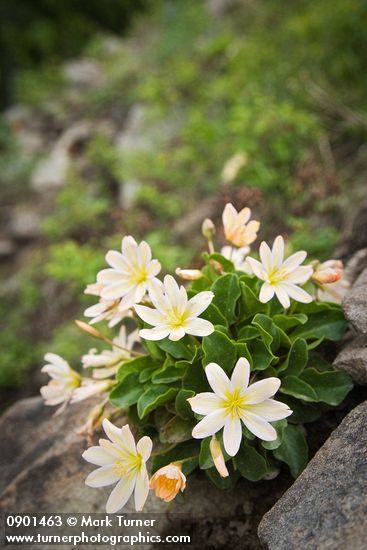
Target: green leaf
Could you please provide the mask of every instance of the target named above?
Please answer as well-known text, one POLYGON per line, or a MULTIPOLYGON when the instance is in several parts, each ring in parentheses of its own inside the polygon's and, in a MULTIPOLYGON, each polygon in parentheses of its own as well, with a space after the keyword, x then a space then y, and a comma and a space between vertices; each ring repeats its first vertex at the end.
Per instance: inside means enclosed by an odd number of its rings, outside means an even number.
POLYGON ((152 366, 154 367, 149 367, 140 372, 139 377, 139 382, 143 384, 147 382, 152 376, 155 371, 156 373, 156 367, 152 366))
POLYGON ((227 321, 218 308, 214 303, 211 303, 203 313, 201 313, 200 317, 209 321, 214 325, 221 325, 225 326, 227 325, 227 321))
POLYGON ((289 467, 291 474, 294 478, 298 477, 306 466, 308 461, 308 446, 304 434, 298 427, 289 424, 284 430, 282 444, 272 452, 277 459, 286 463, 289 467))
POLYGON ((265 315, 261 314, 256 314, 252 321, 253 325, 258 328, 262 339, 265 344, 272 352, 276 352, 278 350, 281 341, 280 336, 280 330, 273 322, 271 318, 265 315))
POLYGON ((148 355, 147 356, 143 356, 132 359, 123 363, 119 369, 117 375, 117 380, 121 381, 127 376, 133 372, 141 372, 147 368, 158 368, 162 365, 155 361, 148 355))
POLYGON ((193 356, 195 352, 195 348, 192 347, 188 344, 191 344, 190 339, 186 336, 178 341, 171 341, 168 337, 164 339, 157 342, 158 347, 168 353, 173 357, 179 359, 186 359, 190 360, 193 356))
POLYGON ((138 402, 138 400, 144 391, 143 385, 139 383, 139 373, 135 372, 132 372, 123 379, 112 391, 109 398, 112 405, 119 408, 127 408, 132 405, 138 402))
POLYGON ((194 417, 191 407, 187 399, 192 397, 196 394, 193 390, 181 389, 178 393, 176 397, 175 404, 175 408, 178 415, 182 418, 186 420, 194 417))
POLYGON ((308 318, 307 315, 299 313, 301 314, 288 315, 284 314, 278 314, 273 316, 273 322, 280 328, 287 333, 291 329, 297 326, 306 324, 308 318))
POLYGON ((277 439, 273 441, 262 441, 261 443, 262 447, 268 450, 273 450, 277 448, 281 445, 283 439, 284 431, 288 423, 286 419, 281 420, 277 421, 271 423, 274 428, 276 429, 277 433, 277 439))
POLYGON ((293 411, 291 416, 287 420, 292 423, 303 423, 312 422, 316 420, 320 417, 322 413, 322 409, 319 404, 315 405, 310 403, 305 403, 296 398, 283 394, 280 398, 280 395, 277 399, 287 404, 292 411, 293 411))
POLYGON ((303 370, 306 366, 308 361, 308 353, 307 344, 304 339, 299 338, 293 342, 286 359, 284 362, 277 370, 280 373, 284 371, 287 376, 290 375, 298 376, 303 370))
POLYGON ((204 366, 212 362, 219 364, 227 373, 231 372, 234 366, 236 358, 236 348, 234 344, 226 335, 218 331, 214 331, 212 334, 203 338, 203 345, 204 357, 203 362, 204 366))
POLYGON ((249 351, 252 357, 253 370, 264 370, 269 367, 273 363, 278 362, 278 357, 276 357, 266 345, 260 340, 251 340, 248 344, 249 351))
POLYGON ((182 379, 183 373, 182 369, 178 369, 175 365, 168 365, 170 366, 165 366, 158 370, 153 373, 152 379, 153 384, 168 384, 175 381, 182 379))
POLYGON ((161 440, 170 443, 180 443, 187 440, 192 439, 192 430, 195 425, 193 421, 184 420, 178 416, 175 416, 168 421, 163 428, 161 432, 161 440))
POLYGON ((141 395, 138 401, 137 405, 137 409, 139 418, 143 418, 150 412, 163 403, 175 396, 178 391, 178 388, 171 388, 165 385, 152 385, 141 395))
MULTIPOLYGON (((163 449, 162 454, 152 456, 152 474, 160 468, 171 463, 172 462, 182 460, 189 458, 197 459, 195 468, 198 463, 198 459, 200 448, 200 442, 197 440, 191 439, 184 442, 171 449, 165 454, 163 449)), ((187 463, 185 461, 184 465, 187 463)))
POLYGON ((184 389, 191 390, 197 393, 209 390, 209 387, 204 369, 201 362, 196 362, 190 365, 189 365, 184 375, 182 380, 182 384, 184 389))
POLYGON ((319 401, 335 406, 342 402, 353 387, 352 380, 347 373, 340 371, 328 371, 320 372, 314 368, 306 368, 301 376, 302 381, 305 382, 311 386, 317 395, 317 401, 319 401))
POLYGON ((219 253, 213 253, 211 254, 205 253, 204 252, 203 257, 206 262, 211 262, 209 261, 213 260, 219 263, 220 263, 224 270, 226 272, 230 273, 234 271, 234 266, 233 262, 232 262, 219 253))
POLYGON ((212 468, 205 470, 206 475, 215 486, 222 490, 228 490, 233 488, 237 482, 240 476, 239 472, 233 470, 230 463, 229 463, 227 467, 229 471, 229 476, 224 478, 221 477, 217 471, 216 468, 212 468))
POLYGON ((305 401, 316 402, 318 401, 318 397, 314 389, 307 383, 296 376, 290 375, 282 379, 282 382, 279 390, 281 393, 289 395, 305 401))
POLYGON ((237 360, 242 357, 246 358, 249 362, 251 370, 253 370, 253 365, 252 356, 250 352, 246 343, 242 342, 235 342, 236 354, 236 358, 237 360))
POLYGON ((150 356, 159 361, 160 360, 164 360, 165 356, 164 352, 158 347, 157 342, 148 340, 141 339, 141 341, 144 347, 148 352, 150 356))
POLYGON ((199 458, 199 463, 200 469, 206 470, 205 469, 213 468, 214 464, 210 450, 210 442, 212 437, 211 436, 201 440, 201 444, 199 458))
POLYGON ((213 302, 218 308, 220 312, 224 315, 228 322, 228 324, 232 324, 236 319, 236 303, 241 293, 238 277, 236 275, 229 273, 218 278, 214 283, 211 288, 215 295, 213 302))
POLYGON ((341 339, 345 332, 347 325, 343 312, 339 309, 325 309, 314 314, 310 314, 307 322, 303 325, 296 328, 290 337, 293 339, 300 338, 315 340, 322 338, 333 341, 337 341, 341 339))
POLYGON ((246 341, 251 340, 260 336, 260 331, 255 327, 250 325, 246 325, 239 330, 238 335, 238 340, 244 340, 246 341))
POLYGON ((268 472, 268 465, 266 459, 250 444, 246 441, 243 440, 239 451, 235 457, 234 462, 242 477, 243 477, 251 481, 257 481, 263 478, 268 472))
POLYGON ((265 313, 267 310, 267 305, 262 303, 258 298, 250 287, 245 282, 241 280, 240 283, 241 294, 240 305, 241 319, 243 320, 253 316, 254 314, 259 313, 265 313))

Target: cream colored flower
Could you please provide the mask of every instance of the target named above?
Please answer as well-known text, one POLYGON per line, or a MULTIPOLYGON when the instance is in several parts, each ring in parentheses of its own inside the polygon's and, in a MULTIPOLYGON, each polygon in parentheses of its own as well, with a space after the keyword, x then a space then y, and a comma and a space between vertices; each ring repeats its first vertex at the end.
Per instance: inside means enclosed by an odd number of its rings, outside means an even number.
POLYGON ((101 439, 98 446, 89 447, 82 455, 85 460, 100 467, 88 476, 85 482, 89 487, 102 487, 117 483, 111 493, 106 505, 106 512, 112 514, 122 509, 134 491, 135 508, 137 512, 142 510, 149 492, 149 480, 146 467, 146 463, 150 456, 152 448, 152 440, 146 436, 142 437, 136 444, 128 424, 120 428, 114 426, 109 420, 103 419, 103 428, 109 440, 101 439))
POLYGON ((71 399, 71 403, 79 402, 88 399, 97 395, 105 394, 114 386, 114 382, 110 380, 106 380, 98 381, 91 379, 87 378, 83 378, 81 384, 73 392, 71 399))
POLYGON ((220 443, 214 435, 213 435, 210 442, 210 450, 215 467, 220 475, 220 476, 224 478, 229 476, 229 473, 225 463, 224 456, 221 447, 220 443))
POLYGON ((175 271, 178 276, 184 280, 198 280, 204 277, 203 273, 200 270, 196 269, 185 269, 177 268, 175 271))
POLYGON ((228 184, 232 182, 237 176, 240 170, 247 162, 247 155, 242 152, 237 153, 227 160, 223 168, 222 173, 222 179, 223 183, 228 184))
POLYGON ((139 335, 143 338, 149 340, 161 340, 168 336, 170 340, 176 341, 182 338, 186 334, 198 336, 206 336, 210 334, 214 331, 214 326, 208 321, 198 317, 209 305, 215 295, 210 291, 200 292, 189 300, 185 288, 178 285, 172 276, 166 275, 164 279, 164 285, 163 289, 151 289, 149 295, 155 309, 140 305, 136 305, 135 309, 140 318, 155 328, 140 330, 139 335))
POLYGON ((157 497, 160 498, 166 502, 173 500, 179 491, 183 492, 186 486, 186 476, 182 473, 181 464, 176 462, 177 463, 171 463, 161 468, 155 472, 150 481, 150 488, 154 490, 157 497))
POLYGON ((312 280, 318 284, 322 285, 334 283, 340 280, 343 274, 343 265, 342 261, 338 260, 329 260, 322 263, 318 262, 316 266, 314 267, 314 271, 312 276, 312 280))
POLYGON ((123 238, 122 243, 122 253, 110 250, 106 256, 106 261, 112 268, 101 270, 97 276, 97 282, 104 284, 101 293, 102 300, 114 300, 121 299, 120 306, 121 310, 125 310, 140 302, 146 294, 146 292, 161 285, 160 281, 156 277, 160 271, 161 266, 158 260, 152 259, 151 249, 147 243, 143 241, 138 245, 131 235, 123 238))
POLYGON ((77 372, 73 370, 65 360, 58 355, 51 353, 47 353, 44 358, 48 363, 40 370, 50 375, 51 379, 46 386, 41 387, 40 391, 46 405, 57 405, 68 402, 71 398, 75 389, 79 387, 81 383, 81 378, 77 372))
POLYGON ((115 326, 125 318, 127 317, 131 317, 131 310, 121 307, 121 300, 107 300, 101 299, 98 303, 93 305, 89 307, 84 311, 84 316, 92 318, 88 323, 93 324, 103 321, 108 321, 108 326, 111 328, 115 326))
POLYGON ((222 217, 225 236, 228 241, 238 247, 242 247, 250 245, 254 241, 256 240, 258 231, 261 223, 253 220, 249 222, 251 215, 251 210, 245 206, 239 213, 230 202, 225 206, 222 217))
POLYGON ((236 270, 246 272, 244 273, 252 274, 252 269, 246 258, 250 251, 250 247, 247 246, 239 248, 236 248, 228 245, 221 248, 221 252, 222 256, 229 260, 233 263, 236 270))
POLYGON ((113 345, 111 350, 104 350, 98 354, 96 348, 91 349, 88 354, 83 355, 81 359, 84 368, 96 368, 93 372, 93 378, 105 378, 114 375, 117 371, 122 361, 127 360, 131 358, 131 354, 128 350, 132 350, 135 343, 139 341, 138 329, 127 335, 126 331, 126 327, 122 325, 119 332, 119 335, 113 339, 114 347, 113 345))
POLYGON ((213 435, 223 428, 223 441, 226 452, 231 456, 235 456, 239 449, 242 437, 241 421, 256 436, 265 441, 272 441, 277 438, 277 434, 270 422, 286 418, 292 413, 288 406, 271 398, 278 390, 280 386, 280 379, 273 377, 268 378, 249 385, 250 366, 246 358, 240 358, 237 362, 230 380, 221 367, 215 363, 211 363, 206 366, 205 370, 208 381, 214 393, 208 392, 200 393, 188 400, 193 411, 204 417, 193 430, 192 436, 199 439, 213 435))
POLYGON ((261 302, 266 303, 273 298, 274 293, 284 308, 290 307, 290 298, 303 303, 308 303, 312 301, 312 297, 303 289, 296 285, 304 284, 312 275, 314 269, 310 266, 301 266, 307 255, 305 251, 300 251, 293 254, 284 261, 284 239, 279 235, 274 241, 272 249, 264 242, 261 243, 259 251, 261 262, 249 257, 247 259, 255 275, 264 282, 261 288, 259 298, 261 302))

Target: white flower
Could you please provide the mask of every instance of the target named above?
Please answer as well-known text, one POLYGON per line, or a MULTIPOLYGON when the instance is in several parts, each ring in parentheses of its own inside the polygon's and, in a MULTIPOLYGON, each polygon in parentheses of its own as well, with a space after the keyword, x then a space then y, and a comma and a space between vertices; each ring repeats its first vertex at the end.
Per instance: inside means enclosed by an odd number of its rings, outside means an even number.
POLYGON ((149 482, 146 463, 150 456, 152 448, 152 440, 146 436, 142 437, 136 444, 128 424, 120 428, 114 426, 109 420, 103 419, 103 428, 109 440, 101 439, 98 446, 89 447, 82 455, 85 460, 100 467, 88 476, 85 482, 89 487, 101 487, 111 485, 118 482, 112 491, 106 505, 106 513, 115 513, 123 507, 134 491, 135 507, 136 511, 141 511, 147 498, 149 490, 149 482))
POLYGON ((71 398, 71 402, 73 403, 82 401, 94 396, 106 393, 113 385, 113 381, 109 380, 96 381, 92 379, 83 378, 80 386, 79 386, 74 390, 71 398))
POLYGON ((104 287, 101 292, 102 299, 107 300, 116 300, 121 298, 120 308, 125 310, 140 302, 148 291, 162 284, 156 277, 160 271, 161 266, 158 260, 152 259, 151 249, 147 243, 143 241, 138 245, 132 236, 123 237, 122 244, 122 253, 110 250, 106 256, 106 261, 112 268, 101 270, 97 276, 97 282, 102 283, 104 287))
POLYGON ((141 319, 155 328, 140 330, 139 335, 143 338, 149 340, 161 340, 168 336, 170 340, 176 341, 182 338, 185 334, 189 334, 197 336, 206 336, 210 334, 214 331, 214 326, 208 321, 197 317, 209 306, 215 294, 210 291, 200 292, 189 300, 185 288, 178 285, 172 276, 166 275, 164 279, 164 289, 151 289, 149 295, 155 309, 140 305, 135 305, 135 310, 141 319))
POLYGON ((51 378, 48 385, 41 387, 40 391, 46 405, 57 405, 69 401, 74 391, 81 384, 81 379, 78 373, 71 368, 67 362, 58 355, 51 353, 47 353, 44 358, 48 363, 41 370, 42 372, 46 372, 51 378))
POLYGON ((131 317, 131 310, 121 307, 121 300, 107 300, 101 299, 98 303, 93 305, 89 307, 84 311, 84 316, 92 318, 89 324, 94 324, 103 321, 108 321, 108 326, 111 328, 115 326, 126 317, 131 317))
POLYGON ((350 290, 351 284, 347 279, 341 277, 338 281, 324 285, 321 285, 317 290, 317 296, 318 300, 323 301, 327 301, 336 303, 340 304, 347 293, 350 290))
POLYGON ((222 256, 229 260, 233 263, 236 270, 246 272, 244 273, 252 274, 252 269, 246 258, 250 251, 250 247, 246 246, 239 248, 235 248, 231 246, 227 245, 227 246, 222 247, 221 252, 222 256))
POLYGON ((261 288, 259 298, 261 302, 265 303, 272 299, 275 294, 284 308, 290 307, 290 297, 302 303, 308 303, 312 301, 312 297, 303 289, 300 288, 296 285, 303 284, 311 277, 314 269, 310 266, 300 266, 304 261, 307 255, 306 251, 300 251, 293 254, 284 261, 284 240, 280 235, 274 241, 272 249, 264 242, 261 243, 259 251, 261 262, 249 257, 247 259, 255 275, 260 279, 265 281, 261 288))
POLYGON ((122 325, 119 332, 119 335, 112 340, 115 345, 111 350, 103 350, 99 355, 95 348, 91 349, 88 354, 82 356, 81 360, 84 368, 96 367, 93 373, 93 378, 103 378, 115 374, 118 369, 121 362, 132 357, 129 351, 133 349, 134 344, 139 341, 138 329, 127 335, 126 331, 126 327, 122 325))
POLYGON ((205 370, 208 381, 214 393, 208 392, 200 393, 193 397, 188 399, 192 409, 196 413, 205 416, 192 431, 193 438, 205 438, 214 434, 224 427, 223 436, 224 447, 229 456, 235 456, 239 449, 242 437, 241 421, 256 436, 265 441, 274 441, 277 437, 276 431, 269 422, 287 418, 292 412, 288 406, 270 398, 276 393, 280 386, 280 379, 273 377, 268 378, 249 385, 250 366, 246 358, 240 358, 237 362, 230 380, 221 367, 215 363, 211 363, 206 366, 205 370))
POLYGON ((258 231, 260 226, 259 222, 254 220, 249 222, 251 215, 251 210, 245 206, 239 213, 230 202, 225 206, 222 217, 225 236, 228 241, 238 247, 244 247, 256 240, 258 231))

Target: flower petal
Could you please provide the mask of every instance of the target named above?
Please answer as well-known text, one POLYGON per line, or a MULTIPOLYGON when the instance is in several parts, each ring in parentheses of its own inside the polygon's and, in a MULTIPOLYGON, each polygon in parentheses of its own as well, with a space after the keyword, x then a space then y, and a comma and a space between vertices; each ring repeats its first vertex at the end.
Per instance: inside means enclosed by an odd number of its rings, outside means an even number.
POLYGON ((267 399, 272 396, 277 392, 279 388, 281 383, 279 379, 275 377, 269 377, 269 378, 256 382, 250 385, 247 389, 242 395, 246 397, 246 404, 254 404, 259 403, 267 399))
POLYGON ((231 392, 231 385, 230 381, 228 377, 224 371, 218 364, 214 363, 209 363, 205 368, 206 375, 209 383, 214 392, 221 398, 226 398, 226 395, 231 392))
POLYGON ((278 235, 274 241, 272 249, 273 265, 273 267, 277 267, 276 268, 280 267, 283 262, 284 258, 284 241, 283 237, 278 235))
POLYGON ((294 284, 290 283, 283 282, 282 285, 286 291, 289 296, 295 300, 302 303, 310 303, 313 299, 311 295, 307 293, 304 289, 300 288, 294 284))
POLYGON ((204 438, 214 434, 220 430, 224 426, 227 416, 225 412, 221 409, 213 412, 203 418, 194 428, 192 432, 192 436, 197 439, 204 438))
POLYGON ((282 266, 282 268, 286 269, 287 271, 291 271, 298 267, 306 259, 307 255, 308 254, 304 251, 298 251, 287 258, 284 262, 282 266))
POLYGON ((281 283, 278 285, 274 285, 274 290, 277 297, 282 306, 286 309, 289 308, 290 304, 290 300, 288 295, 283 285, 281 283))
POLYGON ((266 272, 263 265, 257 260, 251 257, 247 257, 247 261, 249 264, 253 272, 259 279, 264 280, 266 279, 266 272))
POLYGON ((119 271, 124 273, 129 272, 129 266, 121 253, 118 252, 113 250, 109 250, 111 251, 108 251, 105 257, 107 263, 113 268, 119 271))
POLYGON ((246 411, 253 413, 259 416, 268 421, 275 421, 283 419, 291 415, 293 411, 285 404, 281 402, 271 399, 269 399, 257 404, 246 405, 246 411))
POLYGON ((239 389, 243 392, 248 386, 249 379, 250 373, 250 364, 246 358, 242 357, 243 358, 239 358, 236 364, 231 377, 231 385, 232 391, 239 389))
POLYGON ((152 446, 153 444, 151 438, 147 436, 143 436, 138 442, 136 447, 137 451, 142 457, 145 463, 148 460, 152 451, 152 446))
POLYGON ((148 340, 155 341, 161 340, 167 337, 170 333, 170 329, 171 328, 166 325, 159 325, 151 329, 143 329, 139 331, 139 336, 144 339, 148 340))
POLYGON ((106 512, 109 514, 115 513, 121 509, 126 503, 130 497, 134 489, 136 481, 136 474, 135 472, 128 475, 124 476, 115 487, 111 493, 106 504, 106 512))
MULTIPOLYGON (((268 244, 264 241, 260 243, 259 251, 261 262, 264 268, 267 272, 271 271, 273 268, 273 256, 268 244)), ((255 273, 256 275, 256 271, 254 269, 255 273)))
POLYGON ((266 303, 272 299, 274 295, 275 290, 273 286, 266 282, 262 285, 260 292, 259 297, 260 302, 265 303, 266 303))
POLYGON ((171 307, 177 307, 179 300, 179 287, 177 283, 174 278, 170 275, 166 275, 164 278, 164 289, 167 301, 171 307))
POLYGON ((135 507, 136 511, 141 511, 143 508, 149 493, 149 480, 146 468, 144 466, 138 474, 136 478, 135 490, 134 497, 135 507))
POLYGON ((241 423, 240 419, 236 417, 233 419, 231 415, 227 417, 226 422, 224 426, 223 437, 223 441, 224 447, 227 453, 231 456, 235 456, 239 449, 241 443, 242 437, 242 432, 241 423))
POLYGON ((185 332, 191 335, 203 337, 203 336, 207 336, 213 333, 215 329, 212 323, 203 319, 196 318, 192 319, 187 319, 185 326, 185 332))
POLYGON ((201 415, 207 415, 215 411, 220 408, 221 398, 214 393, 208 392, 202 392, 191 398, 187 399, 193 411, 194 412, 201 415))
POLYGON ((205 311, 212 301, 214 297, 214 293, 210 291, 204 291, 200 292, 189 300, 187 308, 190 317, 196 317, 200 315, 204 311, 205 311))
POLYGON ((185 335, 185 329, 182 327, 177 327, 170 330, 169 339, 172 341, 177 341, 184 337, 185 335))
POLYGON ((119 475, 115 472, 115 464, 109 464, 97 469, 89 474, 85 480, 85 484, 89 486, 94 488, 106 486, 110 485, 114 483, 119 479, 119 475))
POLYGON ((121 428, 114 426, 106 417, 103 421, 103 428, 106 434, 110 439, 114 443, 120 448, 124 451, 129 453, 136 454, 136 448, 134 438, 128 425, 126 425, 121 428))
POLYGON ((277 434, 275 429, 265 420, 259 416, 250 412, 246 410, 241 414, 241 418, 246 427, 256 436, 263 440, 268 441, 273 441, 277 438, 277 434))
POLYGON ((121 279, 120 281, 110 284, 103 289, 101 294, 103 299, 108 300, 114 300, 120 298, 130 292, 135 286, 129 281, 121 279))
POLYGON ((150 308, 146 306, 140 305, 135 305, 134 309, 135 309, 138 315, 142 320, 151 325, 155 326, 160 325, 164 322, 164 318, 162 314, 158 311, 156 309, 150 308))
POLYGON ((311 277, 313 272, 313 268, 310 266, 302 266, 295 269, 287 276, 286 281, 287 282, 295 284, 304 284, 311 277))

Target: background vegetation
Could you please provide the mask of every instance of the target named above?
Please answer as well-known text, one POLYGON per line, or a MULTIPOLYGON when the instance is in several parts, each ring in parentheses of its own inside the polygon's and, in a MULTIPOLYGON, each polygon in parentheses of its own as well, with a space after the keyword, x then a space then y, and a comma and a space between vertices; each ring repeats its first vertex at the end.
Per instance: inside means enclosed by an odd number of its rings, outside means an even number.
POLYGON ((3 112, 0 128, 1 235, 8 236, 13 212, 21 204, 31 210, 41 205, 39 231, 34 239, 16 239, 16 253, 1 262, 0 348, 0 385, 4 388, 24 387, 22 391, 32 392, 39 382, 30 374, 42 364, 42 354, 49 349, 75 362, 90 343, 70 323, 92 300, 82 294, 85 285, 94 281, 95 272, 102 267, 105 249, 117 246, 126 232, 147 240, 168 271, 198 262, 197 220, 209 213, 216 220, 229 199, 239 207, 248 203, 263 223, 260 238, 272 238, 281 231, 289 238, 289 247, 306 248, 313 257, 328 258, 348 225, 362 195, 367 166, 365 146, 367 132, 365 31, 367 20, 367 4, 356 0, 311 1, 241 0, 218 2, 187 0, 88 2, 73 2, 73 9, 68 9, 69 2, 25 1, 2 3, 3 59, 16 67, 11 75, 3 65, 2 102, 14 104, 3 112), (51 155, 54 145, 66 131, 81 121, 90 125, 86 136, 69 147, 67 169, 61 186, 37 191, 32 183, 37 166, 51 155), (66 58, 77 55, 94 69, 88 83, 76 82, 66 58), (231 182, 222 175, 223 165, 236 153, 242 154, 243 164, 231 182), (44 140, 39 148, 24 145, 25 138, 38 132, 44 140), (28 115, 26 124, 14 115, 14 105, 22 105, 28 115))

